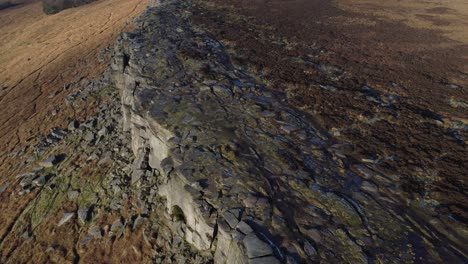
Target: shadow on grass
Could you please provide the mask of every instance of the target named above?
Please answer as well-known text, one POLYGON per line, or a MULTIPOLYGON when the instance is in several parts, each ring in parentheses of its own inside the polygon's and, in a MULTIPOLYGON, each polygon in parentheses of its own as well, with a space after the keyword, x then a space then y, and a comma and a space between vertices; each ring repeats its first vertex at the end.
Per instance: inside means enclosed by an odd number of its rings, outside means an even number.
POLYGON ((20 3, 14 3, 7 1, 9 2, 0 2, 0 10, 1 10, 13 7, 20 5, 22 4, 20 3))

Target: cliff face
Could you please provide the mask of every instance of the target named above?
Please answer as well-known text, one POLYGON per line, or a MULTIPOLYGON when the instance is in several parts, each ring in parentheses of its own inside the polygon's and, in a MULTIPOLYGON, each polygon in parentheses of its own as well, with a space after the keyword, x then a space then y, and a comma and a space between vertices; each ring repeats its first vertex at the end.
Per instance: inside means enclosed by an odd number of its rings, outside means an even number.
MULTIPOLYGON (((171 1, 156 2, 137 20, 135 32, 124 34, 116 46, 112 66, 114 82, 120 91, 123 115, 124 129, 132 134, 132 150, 136 157, 158 173, 158 183, 150 188, 164 199, 168 213, 183 218, 182 233, 186 241, 205 254, 211 255, 215 263, 307 263, 313 261, 360 263, 378 259, 385 261, 413 259, 412 249, 407 247, 414 238, 408 232, 424 235, 424 227, 412 225, 420 218, 412 213, 400 218, 398 191, 390 183, 391 179, 376 172, 361 163, 350 166, 344 154, 347 148, 346 144, 337 144, 313 122, 312 118, 288 106, 283 99, 285 95, 265 88, 248 69, 233 66, 223 44, 202 28, 191 24, 191 1, 171 1), (380 182, 379 195, 374 196, 378 191, 375 181, 380 182)), ((143 169, 139 166, 133 171, 132 182, 138 186, 143 169)), ((441 254, 453 254, 444 248, 441 254)))

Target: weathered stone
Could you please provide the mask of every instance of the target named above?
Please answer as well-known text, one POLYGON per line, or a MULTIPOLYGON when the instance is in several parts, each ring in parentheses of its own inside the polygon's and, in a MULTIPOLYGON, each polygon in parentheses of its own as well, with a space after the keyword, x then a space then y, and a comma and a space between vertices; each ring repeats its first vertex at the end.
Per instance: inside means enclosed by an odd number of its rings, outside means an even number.
POLYGON ((30 231, 25 231, 21 236, 23 239, 28 240, 32 239, 32 236, 30 231))
POLYGON ((281 131, 282 129, 285 133, 289 134, 297 130, 298 130, 298 128, 292 125, 285 125, 281 126, 281 131))
POLYGON ((44 176, 40 176, 36 178, 32 181, 32 185, 33 184, 37 186, 43 186, 46 182, 46 177, 44 176))
POLYGON ((32 176, 34 176, 38 173, 36 172, 38 171, 35 170, 31 171, 17 175, 16 178, 22 178, 32 176))
POLYGON ((68 221, 76 214, 72 212, 70 213, 65 213, 61 219, 60 220, 58 224, 58 228, 59 227, 68 222, 68 221))
POLYGON ((85 135, 84 140, 88 142, 92 142, 95 138, 95 133, 91 131, 90 131, 85 135))
POLYGON ((250 195, 248 195, 246 199, 243 200, 243 204, 244 203, 246 207, 250 208, 254 208, 257 202, 258 198, 254 196, 250 195))
POLYGON ((247 235, 248 234, 252 233, 253 231, 253 230, 246 222, 242 221, 240 222, 239 222, 236 228, 243 233, 247 235))
POLYGON ((50 157, 45 160, 44 160, 40 162, 39 161, 39 166, 43 167, 44 168, 50 168, 54 166, 56 162, 56 156, 50 156, 50 157))
POLYGON ((118 233, 121 232, 124 227, 124 226, 120 219, 116 219, 118 220, 115 220, 111 226, 110 231, 110 232, 114 233, 118 233))
POLYGON ((134 170, 132 174, 131 183, 133 185, 137 184, 142 178, 145 174, 145 171, 143 170, 134 170))
POLYGON ((304 244, 304 250, 306 254, 310 257, 315 257, 317 254, 317 252, 314 246, 313 246, 307 241, 305 241, 304 244))
POLYGON ((97 239, 102 238, 102 231, 100 227, 96 225, 94 225, 90 227, 88 231, 88 234, 97 239))
POLYGON ((228 224, 224 219, 218 219, 217 221, 218 229, 223 232, 228 233, 231 229, 228 224))
POLYGON ((68 197, 70 200, 74 200, 74 199, 78 198, 78 197, 80 194, 80 192, 76 190, 74 190, 69 192, 68 193, 68 197))
POLYGON ((376 185, 371 183, 367 181, 363 181, 361 185, 361 188, 365 191, 372 193, 374 193, 378 192, 377 186, 376 185))
POLYGON ((23 187, 23 188, 30 185, 32 182, 34 178, 32 177, 27 177, 23 178, 20 182, 21 187, 23 187))
POLYGON ((264 257, 252 259, 249 259, 249 264, 280 264, 281 262, 276 258, 272 256, 267 256, 269 257, 264 257))
POLYGON ((7 190, 8 184, 4 184, 6 185, 0 185, 0 196, 4 191, 5 193, 6 188, 7 190))
POLYGON ((112 161, 112 153, 110 152, 106 152, 100 160, 99 159, 98 166, 102 166, 108 164, 110 164, 112 161))
POLYGON ((78 218, 79 219, 82 224, 83 222, 83 224, 87 222, 89 217, 89 208, 87 207, 82 207, 84 208, 80 208, 77 212, 78 218))
POLYGON ((102 128, 101 130, 99 130, 97 134, 98 134, 98 137, 103 137, 107 135, 108 133, 108 129, 106 127, 102 128))
POLYGON ((79 245, 82 246, 86 245, 87 244, 92 241, 93 237, 88 235, 87 235, 83 237, 84 238, 80 240, 79 245))
POLYGON ((260 116, 265 117, 275 117, 276 115, 276 113, 272 111, 262 111, 260 114, 260 116))
POLYGON ((35 161, 36 161, 36 157, 34 156, 30 156, 26 161, 26 163, 31 163, 35 161))
POLYGON ((68 129, 69 131, 73 131, 79 127, 79 122, 75 120, 76 121, 71 121, 68 125, 68 129))
POLYGON ((256 258, 264 256, 272 255, 273 251, 271 247, 266 243, 259 239, 254 233, 250 233, 244 238, 243 243, 246 249, 248 257, 252 259, 252 258, 256 258))
POLYGON ((230 212, 225 212, 223 216, 224 216, 224 218, 231 228, 235 228, 239 222, 239 220, 230 212))
POLYGON ((242 242, 245 237, 246 236, 242 233, 236 230, 233 230, 231 233, 231 235, 232 239, 236 242, 234 243, 238 243, 242 242))
POLYGON ((307 229, 303 231, 306 235, 310 237, 315 243, 321 243, 322 239, 321 233, 317 229, 311 228, 313 229, 307 229))
POLYGON ((58 139, 63 139, 66 135, 62 130, 58 129, 53 129, 51 133, 52 136, 58 139))
POLYGON ((138 215, 133 224, 132 229, 135 230, 142 224, 145 219, 145 218, 139 215, 138 215))

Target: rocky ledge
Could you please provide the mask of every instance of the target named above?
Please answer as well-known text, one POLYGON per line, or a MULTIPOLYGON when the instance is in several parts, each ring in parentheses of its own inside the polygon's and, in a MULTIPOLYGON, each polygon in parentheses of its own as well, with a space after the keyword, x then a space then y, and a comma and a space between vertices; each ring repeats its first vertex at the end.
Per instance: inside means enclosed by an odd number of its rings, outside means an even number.
POLYGON ((124 130, 132 133, 131 147, 136 157, 131 183, 138 186, 143 175, 149 170, 159 176, 151 191, 164 198, 167 211, 183 220, 181 233, 187 242, 217 263, 309 263, 318 261, 352 263, 385 262, 408 262, 424 259, 437 262, 442 259, 463 260, 462 241, 455 237, 450 238, 448 243, 442 243, 443 233, 436 230, 430 231, 416 212, 404 212, 401 200, 390 176, 377 174, 368 164, 352 163, 346 159, 347 146, 336 142, 313 122, 313 118, 286 104, 284 94, 271 91, 245 68, 236 67, 232 64, 224 46, 202 28, 194 26, 191 22, 191 1, 169 0, 161 2, 155 0, 137 22, 134 33, 126 33, 117 41, 112 64, 112 79, 120 91, 124 125, 124 130))

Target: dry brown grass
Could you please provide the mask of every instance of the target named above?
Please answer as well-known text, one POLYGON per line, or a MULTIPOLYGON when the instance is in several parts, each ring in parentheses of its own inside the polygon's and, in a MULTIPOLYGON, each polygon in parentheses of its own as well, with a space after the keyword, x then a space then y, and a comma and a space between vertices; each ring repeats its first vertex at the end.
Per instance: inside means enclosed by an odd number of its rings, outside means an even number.
POLYGON ((96 102, 88 101, 82 103, 82 107, 76 109, 65 105, 64 99, 71 91, 62 88, 79 76, 91 80, 101 75, 107 65, 107 61, 99 62, 98 53, 105 47, 113 43, 116 37, 127 25, 131 20, 146 8, 148 0, 102 0, 76 8, 68 9, 51 16, 44 15, 40 1, 33 0, 25 4, 0 10, 0 185, 10 182, 9 192, 3 194, 1 206, 2 215, 0 219, 0 238, 5 231, 32 197, 16 195, 15 175, 24 170, 23 160, 10 154, 19 150, 37 140, 39 135, 48 133, 51 127, 65 127, 70 119, 83 119, 95 110, 96 102), (50 114, 56 106, 62 109, 55 115, 50 114))
POLYGON ((336 0, 338 6, 342 9, 359 13, 370 14, 375 15, 383 19, 388 20, 402 22, 412 27, 425 29, 438 30, 446 36, 461 43, 468 44, 468 1, 464 0, 452 0, 448 1, 430 0, 414 0, 410 1, 388 0, 336 0))
POLYGON ((15 146, 29 138, 34 137, 40 132, 46 131, 55 122, 42 122, 50 119, 50 111, 52 107, 62 103, 66 94, 63 90, 63 85, 78 77, 85 77, 89 79, 99 75, 105 67, 105 63, 98 63, 97 56, 99 51, 113 42, 116 36, 125 26, 130 19, 140 13, 146 6, 149 0, 102 0, 76 8, 67 9, 55 15, 48 16, 43 13, 41 1, 32 1, 31 3, 0 11, 0 106, 0 154, 8 153, 15 146))

